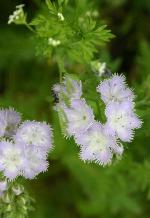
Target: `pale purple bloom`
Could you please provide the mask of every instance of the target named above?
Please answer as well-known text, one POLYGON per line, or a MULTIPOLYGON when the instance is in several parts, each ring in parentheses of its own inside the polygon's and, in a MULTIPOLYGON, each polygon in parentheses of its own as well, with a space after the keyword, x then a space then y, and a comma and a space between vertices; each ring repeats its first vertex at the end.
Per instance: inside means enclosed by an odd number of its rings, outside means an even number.
POLYGON ((14 179, 16 177, 21 174, 21 170, 24 162, 23 148, 18 144, 14 144, 13 142, 9 141, 8 141, 2 140, 4 141, 0 141, 0 169, 6 177, 10 180, 14 179))
POLYGON ((3 137, 3 136, 8 137, 12 137, 15 133, 21 120, 21 118, 20 114, 13 109, 14 108, 11 108, 7 109, 1 109, 0 112, 0 136, 3 137))
POLYGON ((21 143, 28 145, 28 146, 33 145, 37 147, 38 148, 42 149, 42 150, 47 152, 48 150, 52 148, 52 132, 50 126, 44 122, 30 121, 26 121, 22 123, 22 124, 19 128, 15 136, 14 137, 15 142, 22 144, 21 143))
POLYGON ((25 177, 26 178, 32 179, 40 173, 46 171, 48 166, 48 163, 46 159, 47 158, 46 153, 41 150, 43 149, 37 149, 37 146, 31 145, 27 145, 22 143, 20 144, 16 144, 12 142, 8 141, 1 141, 0 144, 0 171, 2 171, 4 175, 5 176, 10 180, 12 180, 21 175, 25 177))
POLYGON ((36 149, 38 148, 33 145, 29 145, 31 146, 26 146, 24 150, 24 155, 25 159, 24 164, 22 168, 22 174, 25 178, 32 179, 40 173, 46 171, 48 166, 48 162, 46 160, 46 156, 40 151, 36 149))
POLYGON ((132 103, 128 101, 124 101, 126 102, 119 103, 113 102, 115 103, 110 103, 106 108, 105 114, 106 114, 107 119, 107 123, 106 125, 109 133, 113 135, 115 135, 123 141, 129 142, 132 140, 133 136, 133 129, 135 129, 140 128, 142 123, 139 119, 134 112, 132 103))
POLYGON ((101 97, 105 104, 107 104, 112 101, 113 102, 133 101, 134 97, 134 95, 131 89, 127 88, 126 84, 125 83, 125 77, 122 75, 118 76, 120 75, 114 74, 110 79, 106 79, 100 83, 101 84, 97 87, 97 91, 101 94, 101 97))
POLYGON ((70 108, 64 108, 64 111, 67 118, 68 124, 67 122, 68 126, 67 130, 69 135, 73 135, 84 132, 85 131, 91 126, 94 121, 94 115, 92 109, 87 105, 85 100, 83 99, 75 99, 71 101, 71 104, 70 108))
POLYGON ((81 159, 85 161, 93 161, 103 166, 111 163, 114 148, 116 148, 117 147, 116 142, 116 138, 108 134, 106 129, 107 127, 97 122, 95 122, 91 127, 87 129, 87 131, 81 134, 77 135, 76 136, 76 142, 81 146, 81 150, 80 155, 81 159))

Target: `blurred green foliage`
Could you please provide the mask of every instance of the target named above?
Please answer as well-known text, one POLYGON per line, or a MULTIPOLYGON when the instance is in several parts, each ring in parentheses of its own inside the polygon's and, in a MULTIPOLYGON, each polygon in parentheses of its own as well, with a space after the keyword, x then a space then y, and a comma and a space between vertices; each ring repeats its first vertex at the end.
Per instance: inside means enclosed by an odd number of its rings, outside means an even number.
MULTIPOLYGON (((76 1, 81 11, 86 12, 90 10, 97 10, 99 14, 98 18, 101 24, 107 24, 116 37, 112 41, 102 48, 98 48, 98 53, 96 57, 106 62, 111 70, 118 73, 125 72, 129 82, 133 86, 137 96, 137 111, 143 120, 143 125, 141 129, 136 131, 135 138, 132 143, 127 144, 123 158, 112 165, 108 167, 103 168, 94 164, 85 164, 78 158, 78 149, 72 139, 65 139, 61 133, 57 112, 53 111, 54 101, 51 91, 52 85, 59 81, 58 67, 53 59, 40 56, 35 56, 35 49, 36 41, 31 33, 23 27, 13 25, 9 26, 7 24, 8 17, 12 12, 17 4, 26 3, 25 9, 29 14, 29 18, 33 18, 39 11, 45 11, 44 2, 39 0, 23 1, 18 1, 2 0, 0 18, 1 26, 0 33, 0 99, 1 107, 5 107, 12 106, 23 114, 23 119, 29 119, 46 120, 52 124, 54 131, 55 148, 50 155, 49 159, 50 165, 47 173, 38 176, 37 180, 26 182, 26 186, 30 189, 30 195, 36 199, 35 211, 30 216, 33 218, 109 218, 150 218, 150 148, 149 148, 150 136, 150 44, 148 40, 150 31, 148 22, 150 11, 150 0, 117 0, 113 1, 109 0, 96 0, 91 2, 90 0, 76 1)), ((90 92, 94 91, 93 78, 87 74, 84 84, 86 91, 90 92)), ((83 64, 74 63, 70 69, 82 78, 83 64)), ((69 0, 70 4, 74 6, 75 1, 69 0)), ((76 59, 78 63, 81 56, 76 59)), ((95 110, 96 116, 99 113, 95 110)))

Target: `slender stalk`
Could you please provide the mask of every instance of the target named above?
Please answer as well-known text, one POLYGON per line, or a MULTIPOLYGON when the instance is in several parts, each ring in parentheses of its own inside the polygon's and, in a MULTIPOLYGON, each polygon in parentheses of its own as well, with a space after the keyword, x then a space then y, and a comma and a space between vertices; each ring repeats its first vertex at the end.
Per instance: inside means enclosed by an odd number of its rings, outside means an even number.
POLYGON ((31 32, 36 33, 36 31, 27 23, 24 24, 31 32))

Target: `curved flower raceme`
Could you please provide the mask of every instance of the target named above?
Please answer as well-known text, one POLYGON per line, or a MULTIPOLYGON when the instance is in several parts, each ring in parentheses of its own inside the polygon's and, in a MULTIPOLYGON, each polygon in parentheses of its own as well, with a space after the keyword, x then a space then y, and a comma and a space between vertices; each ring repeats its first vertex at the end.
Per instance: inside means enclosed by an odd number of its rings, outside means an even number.
MULTIPOLYGON (((122 75, 120 76, 116 74, 109 79, 105 79, 97 88, 97 90, 101 95, 101 97, 104 102, 106 106, 105 113, 107 119, 106 123, 102 125, 100 122, 95 121, 94 115, 92 110, 87 104, 85 100, 81 98, 82 92, 82 85, 78 82, 68 78, 63 82, 63 89, 60 89, 61 97, 57 106, 57 111, 61 111, 61 118, 60 120, 64 122, 68 135, 74 137, 76 142, 80 147, 80 158, 85 161, 92 161, 100 164, 104 166, 110 164, 112 160, 113 155, 121 156, 124 150, 123 146, 120 141, 130 142, 133 137, 133 130, 140 127, 142 123, 135 113, 134 105, 134 101, 133 101, 135 97, 132 90, 128 88, 125 82, 125 77, 122 75), (74 93, 72 94, 72 87, 74 87, 74 93)), ((58 86, 54 88, 56 88, 58 94, 58 86)))

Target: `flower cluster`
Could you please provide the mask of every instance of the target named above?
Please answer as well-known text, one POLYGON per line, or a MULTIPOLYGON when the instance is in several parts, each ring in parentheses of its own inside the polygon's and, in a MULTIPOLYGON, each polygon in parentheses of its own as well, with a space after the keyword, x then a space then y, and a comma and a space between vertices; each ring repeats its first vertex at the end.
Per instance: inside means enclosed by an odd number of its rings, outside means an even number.
POLYGON ((125 82, 125 78, 123 75, 119 76, 120 75, 114 75, 109 79, 105 80, 97 87, 97 91, 101 94, 101 97, 104 102, 106 106, 105 114, 107 118, 107 122, 106 125, 108 129, 109 134, 114 135, 118 138, 125 142, 130 142, 133 138, 133 130, 141 127, 142 122, 139 119, 135 113, 135 108, 134 110, 135 105, 134 100, 135 97, 132 90, 128 88, 125 82))
POLYGON ((30 121, 26 121, 21 123, 21 119, 20 114, 16 112, 12 109, 2 109, 0 112, 0 127, 1 131, 0 152, 0 170, 7 179, 11 180, 15 178, 20 175, 26 178, 32 179, 40 173, 46 171, 48 166, 47 159, 46 161, 48 152, 52 147, 52 132, 50 126, 44 122, 30 121))
POLYGON ((23 10, 24 4, 23 4, 16 6, 16 10, 14 11, 12 15, 10 15, 8 20, 8 24, 14 23, 18 24, 22 24, 25 23, 26 19, 26 17, 23 10))
POLYGON ((70 78, 66 77, 63 84, 59 85, 59 90, 58 85, 54 87, 55 92, 56 91, 59 98, 59 102, 57 105, 57 109, 63 111, 63 121, 66 122, 66 130, 68 136, 73 136, 76 142, 80 147, 80 158, 84 161, 93 161, 102 165, 106 165, 111 163, 114 154, 118 156, 122 155, 124 149, 119 139, 130 142, 133 137, 133 130, 141 127, 141 122, 136 115, 134 111, 134 95, 131 89, 129 89, 125 83, 125 76, 114 75, 109 79, 104 80, 98 87, 97 90, 101 95, 102 99, 106 105, 105 113, 107 118, 107 123, 103 124, 95 120, 93 112, 91 108, 87 105, 86 101, 82 97, 82 86, 81 81, 77 81, 70 78))

